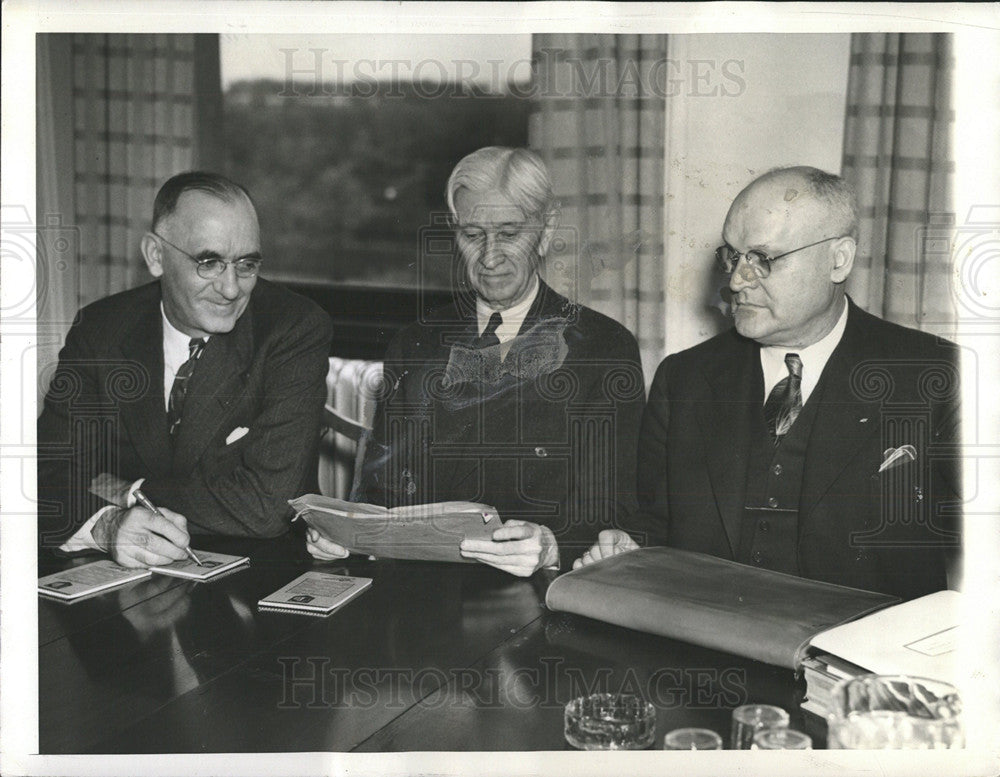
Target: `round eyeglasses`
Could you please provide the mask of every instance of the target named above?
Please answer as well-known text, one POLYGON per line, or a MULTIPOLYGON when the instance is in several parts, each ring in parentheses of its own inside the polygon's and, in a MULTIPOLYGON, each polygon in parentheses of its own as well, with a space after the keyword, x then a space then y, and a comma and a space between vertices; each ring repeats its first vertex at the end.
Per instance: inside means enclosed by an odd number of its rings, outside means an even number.
POLYGON ((255 277, 259 272, 263 260, 258 256, 250 256, 231 261, 216 257, 210 256, 198 258, 187 252, 154 231, 152 234, 185 256, 196 264, 196 272, 201 278, 211 280, 220 277, 225 271, 227 265, 233 265, 237 277, 243 279, 255 277))
POLYGON ((761 251, 753 250, 743 253, 736 250, 727 244, 718 247, 715 252, 717 266, 724 273, 728 275, 735 270, 741 258, 746 260, 748 266, 752 268, 759 278, 764 279, 770 275, 772 263, 789 255, 826 242, 839 239, 846 236, 842 235, 829 237, 797 248, 772 257, 761 251))

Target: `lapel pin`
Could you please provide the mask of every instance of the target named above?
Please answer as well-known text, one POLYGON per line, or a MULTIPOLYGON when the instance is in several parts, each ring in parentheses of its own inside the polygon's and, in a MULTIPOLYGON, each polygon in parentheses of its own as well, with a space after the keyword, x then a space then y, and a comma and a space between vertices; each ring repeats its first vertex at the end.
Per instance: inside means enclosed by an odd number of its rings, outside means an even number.
POLYGON ((863 418, 859 419, 859 423, 867 423, 869 420, 868 416, 863 418))

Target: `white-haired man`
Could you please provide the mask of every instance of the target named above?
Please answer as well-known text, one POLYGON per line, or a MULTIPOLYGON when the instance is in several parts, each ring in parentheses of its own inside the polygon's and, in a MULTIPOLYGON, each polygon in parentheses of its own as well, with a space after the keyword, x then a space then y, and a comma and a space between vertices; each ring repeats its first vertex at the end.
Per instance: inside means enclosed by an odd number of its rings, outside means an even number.
MULTIPOLYGON (((488 541, 464 540, 462 554, 519 576, 568 563, 586 548, 600 528, 616 526, 633 503, 635 442, 644 396, 638 349, 634 337, 618 322, 560 296, 539 278, 539 268, 551 240, 556 216, 549 176, 540 158, 526 149, 486 147, 467 156, 454 168, 446 189, 464 274, 472 293, 458 294, 455 303, 404 329, 390 345, 385 362, 386 395, 379 404, 356 499, 392 506, 469 499, 495 506, 505 523, 488 541)), ((306 546, 317 559, 344 557, 348 550, 312 532, 306 546)))

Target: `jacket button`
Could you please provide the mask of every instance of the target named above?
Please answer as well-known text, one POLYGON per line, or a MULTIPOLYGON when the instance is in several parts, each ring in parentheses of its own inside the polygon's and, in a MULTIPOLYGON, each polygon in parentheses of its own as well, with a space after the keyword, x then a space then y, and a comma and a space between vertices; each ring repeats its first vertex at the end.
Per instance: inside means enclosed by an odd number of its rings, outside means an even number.
POLYGON ((775 476, 781 476, 783 469, 782 465, 779 463, 773 466, 772 471, 775 476))
POLYGON ((761 520, 759 523, 759 529, 763 532, 768 532, 770 527, 768 520, 761 520))
POLYGON ((777 498, 773 497, 769 497, 767 501, 768 506, 772 508, 777 508, 779 504, 777 498))
POLYGON ((544 447, 535 447, 534 451, 536 456, 541 457, 547 457, 547 451, 544 447))
POLYGON ((763 555, 761 551, 754 551, 752 555, 753 560, 757 563, 760 564, 763 558, 763 555))

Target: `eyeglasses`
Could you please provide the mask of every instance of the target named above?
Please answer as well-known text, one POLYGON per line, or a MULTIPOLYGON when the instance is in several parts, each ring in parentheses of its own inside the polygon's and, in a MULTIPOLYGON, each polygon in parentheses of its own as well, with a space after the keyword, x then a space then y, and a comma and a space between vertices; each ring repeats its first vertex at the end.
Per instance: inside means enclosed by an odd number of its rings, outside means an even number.
POLYGON ((826 238, 772 257, 761 251, 753 250, 743 253, 738 252, 727 244, 717 247, 715 254, 716 262, 720 270, 727 275, 731 274, 737 266, 741 258, 745 259, 748 266, 752 268, 759 278, 764 279, 770 275, 772 263, 791 254, 816 246, 829 241, 839 239, 846 236, 840 235, 826 238))
POLYGON ((233 265, 237 277, 245 279, 257 276, 263 259, 256 257, 246 257, 231 261, 213 257, 199 259, 174 244, 154 231, 155 236, 191 260, 196 263, 196 272, 202 279, 214 279, 220 277, 224 272, 227 265, 233 265))

